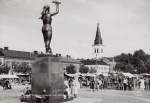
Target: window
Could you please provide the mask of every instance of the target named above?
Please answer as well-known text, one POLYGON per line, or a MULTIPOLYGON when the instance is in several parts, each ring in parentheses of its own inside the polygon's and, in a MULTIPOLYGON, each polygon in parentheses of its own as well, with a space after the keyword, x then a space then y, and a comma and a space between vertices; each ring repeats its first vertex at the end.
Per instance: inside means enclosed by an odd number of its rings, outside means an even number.
POLYGON ((97 49, 97 53, 99 53, 99 49, 97 49))
POLYGON ((103 53, 103 49, 101 49, 101 53, 103 53))

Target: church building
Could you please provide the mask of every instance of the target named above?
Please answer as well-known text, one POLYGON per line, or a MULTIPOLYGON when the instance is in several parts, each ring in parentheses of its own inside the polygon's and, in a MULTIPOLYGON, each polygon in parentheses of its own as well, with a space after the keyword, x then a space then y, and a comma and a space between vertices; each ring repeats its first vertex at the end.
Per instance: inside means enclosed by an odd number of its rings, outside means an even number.
POLYGON ((95 38, 93 46, 92 44, 93 52, 93 57, 94 59, 81 60, 81 62, 86 66, 90 68, 88 69, 96 69, 97 71, 96 75, 97 74, 105 74, 103 75, 107 74, 106 75, 111 71, 113 71, 111 64, 113 64, 112 61, 111 61, 104 57, 104 49, 105 45, 104 47, 103 42, 101 35, 100 29, 99 26, 99 22, 97 25, 96 35, 95 38))

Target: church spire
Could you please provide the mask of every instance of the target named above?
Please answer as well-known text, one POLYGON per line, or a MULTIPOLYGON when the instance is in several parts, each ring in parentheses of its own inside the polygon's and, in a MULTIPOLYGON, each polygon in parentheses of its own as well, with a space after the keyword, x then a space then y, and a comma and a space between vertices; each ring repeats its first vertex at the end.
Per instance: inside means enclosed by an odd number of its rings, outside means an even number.
POLYGON ((101 44, 103 44, 101 36, 101 33, 99 27, 99 23, 98 21, 97 28, 96 35, 94 43, 94 45, 101 44))

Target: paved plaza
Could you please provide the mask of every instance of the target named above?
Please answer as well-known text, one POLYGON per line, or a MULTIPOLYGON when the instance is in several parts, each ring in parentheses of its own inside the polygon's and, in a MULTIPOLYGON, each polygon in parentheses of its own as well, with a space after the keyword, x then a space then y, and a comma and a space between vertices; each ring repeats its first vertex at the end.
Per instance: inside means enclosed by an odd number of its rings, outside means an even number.
MULTIPOLYGON (((137 91, 139 90, 133 91, 124 91, 116 90, 112 90, 106 89, 108 90, 102 90, 96 91, 94 92, 87 88, 81 88, 79 91, 78 97, 71 101, 65 102, 66 103, 150 103, 150 97, 149 99, 150 94, 150 90, 146 90, 143 92, 137 91)), ((28 86, 13 86, 13 89, 11 90, 3 90, 1 86, 0 89, 0 103, 22 103, 24 102, 20 102, 19 97, 20 91, 24 88, 28 86)))

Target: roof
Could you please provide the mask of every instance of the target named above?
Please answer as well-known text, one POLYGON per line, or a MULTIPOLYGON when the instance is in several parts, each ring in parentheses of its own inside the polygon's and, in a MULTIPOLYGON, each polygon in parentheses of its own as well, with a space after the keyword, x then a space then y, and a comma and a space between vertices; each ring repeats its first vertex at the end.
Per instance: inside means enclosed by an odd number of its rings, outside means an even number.
POLYGON ((108 64, 100 60, 81 60, 83 61, 79 61, 81 62, 85 65, 108 65, 108 64))
POLYGON ((65 57, 61 56, 60 58, 59 56, 60 62, 66 63, 70 63, 83 64, 77 60, 70 57, 65 57))
POLYGON ((102 42, 101 33, 99 27, 99 22, 97 25, 96 37, 95 38, 94 45, 100 44, 104 44, 102 42))
POLYGON ((30 52, 19 51, 11 50, 6 50, 4 49, 0 51, 0 56, 3 56, 9 58, 15 58, 28 59, 34 60, 36 56, 37 55, 30 52))
POLYGON ((114 57, 103 57, 106 59, 110 61, 113 61, 114 59, 114 57))
POLYGON ((123 76, 131 78, 132 77, 137 77, 130 73, 121 73, 116 76, 119 76, 123 75, 123 76))
POLYGON ((58 58, 60 62, 64 63, 68 63, 79 64, 83 64, 77 60, 70 57, 71 56, 67 57, 61 56, 48 54, 41 54, 39 55, 38 56, 38 57, 42 57, 46 56, 47 57, 48 56, 53 57, 57 57, 58 58))

